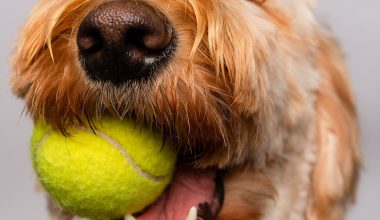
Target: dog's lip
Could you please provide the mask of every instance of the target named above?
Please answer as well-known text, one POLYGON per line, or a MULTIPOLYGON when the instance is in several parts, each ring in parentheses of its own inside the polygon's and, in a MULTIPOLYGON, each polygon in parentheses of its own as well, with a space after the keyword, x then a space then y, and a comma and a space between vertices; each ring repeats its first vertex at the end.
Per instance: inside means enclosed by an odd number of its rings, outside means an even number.
POLYGON ((202 170, 187 168, 178 168, 171 183, 163 195, 153 204, 137 215, 136 214, 138 220, 197 220, 195 219, 210 220, 215 219, 222 205, 224 192, 223 189, 223 182, 221 177, 221 173, 214 169, 202 170))

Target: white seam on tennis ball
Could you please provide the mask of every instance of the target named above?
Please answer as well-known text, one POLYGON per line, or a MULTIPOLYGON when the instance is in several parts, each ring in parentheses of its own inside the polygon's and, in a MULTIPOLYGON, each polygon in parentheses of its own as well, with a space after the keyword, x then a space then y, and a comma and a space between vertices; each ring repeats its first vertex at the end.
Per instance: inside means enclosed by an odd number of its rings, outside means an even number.
MULTIPOLYGON (((168 175, 162 176, 155 176, 145 171, 139 166, 138 166, 125 149, 115 140, 106 134, 98 130, 82 129, 91 133, 93 133, 94 132, 105 140, 110 144, 116 148, 120 153, 139 174, 140 175, 148 179, 158 182, 164 180, 167 176, 168 175)), ((37 145, 37 149, 35 150, 35 154, 34 156, 36 160, 37 158, 37 152, 41 147, 42 143, 49 137, 50 133, 51 132, 47 132, 41 139, 38 143, 37 145)))
POLYGON ((164 180, 167 176, 155 176, 145 171, 137 164, 135 162, 130 156, 128 153, 117 141, 110 137, 106 134, 98 130, 95 130, 95 133, 102 137, 104 139, 116 148, 127 160, 138 173, 142 176, 148 179, 159 182, 160 181, 164 180))

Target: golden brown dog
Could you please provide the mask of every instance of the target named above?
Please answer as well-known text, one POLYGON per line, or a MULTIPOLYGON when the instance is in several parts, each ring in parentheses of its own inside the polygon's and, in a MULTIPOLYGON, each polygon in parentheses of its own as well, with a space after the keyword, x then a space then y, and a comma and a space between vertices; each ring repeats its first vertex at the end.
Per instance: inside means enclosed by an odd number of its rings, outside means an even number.
MULTIPOLYGON (((194 204, 183 201, 181 210, 168 199, 164 207, 138 214, 139 219, 181 220, 186 219, 251 220, 257 219, 270 220, 328 220, 343 219, 346 208, 354 196, 360 162, 357 140, 356 112, 343 60, 337 44, 314 17, 314 0, 73 0, 40 0, 23 30, 13 62, 14 71, 12 86, 14 93, 25 100, 27 110, 33 119, 43 119, 68 136, 67 128, 76 124, 83 124, 106 113, 122 118, 128 117, 159 129, 167 140, 173 142, 180 155, 176 176, 186 176, 188 181, 214 179, 208 190, 214 192, 214 198, 207 198, 194 204), (191 207, 197 207, 197 217, 188 215, 191 207)), ((51 212, 55 219, 71 219, 73 216, 52 205, 51 212)), ((175 198, 180 191, 168 189, 167 196, 175 198)))

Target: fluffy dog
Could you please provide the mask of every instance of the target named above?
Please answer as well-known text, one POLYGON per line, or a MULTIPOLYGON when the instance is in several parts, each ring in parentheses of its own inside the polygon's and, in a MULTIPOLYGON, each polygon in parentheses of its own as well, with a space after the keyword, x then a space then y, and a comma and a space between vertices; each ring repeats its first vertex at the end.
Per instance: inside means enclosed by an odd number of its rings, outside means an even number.
MULTIPOLYGON (((249 220, 314 219, 329 220, 342 219, 349 203, 353 200, 360 164, 360 158, 357 146, 357 124, 355 107, 341 54, 336 42, 314 17, 314 0, 71 0, 40 0, 23 30, 13 61, 14 72, 12 86, 14 93, 25 100, 27 111, 34 120, 42 119, 67 136, 69 126, 84 124, 109 113, 121 118, 130 118, 158 129, 166 140, 177 146, 180 157, 175 179, 167 191, 163 207, 151 208, 135 216, 139 219, 183 220, 188 219, 249 220), (194 202, 191 193, 184 194, 174 181, 182 176, 191 186, 215 196, 194 202)), ((53 204, 50 209, 55 219, 72 219, 71 215, 53 204)))

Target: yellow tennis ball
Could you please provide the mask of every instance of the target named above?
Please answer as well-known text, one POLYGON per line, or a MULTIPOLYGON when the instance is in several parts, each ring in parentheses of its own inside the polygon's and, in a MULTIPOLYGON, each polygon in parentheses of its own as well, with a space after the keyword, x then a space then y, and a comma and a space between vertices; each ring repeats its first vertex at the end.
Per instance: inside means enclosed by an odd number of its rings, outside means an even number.
POLYGON ((76 128, 71 130, 71 136, 65 137, 60 133, 52 130, 42 123, 37 123, 32 138, 32 161, 39 180, 46 191, 66 210, 77 215, 93 219, 113 219, 138 212, 156 200, 167 186, 173 174, 176 161, 176 152, 171 146, 163 145, 161 136, 144 127, 140 126, 131 121, 122 121, 109 117, 105 117, 99 122, 95 122, 94 130, 87 128, 76 128))

